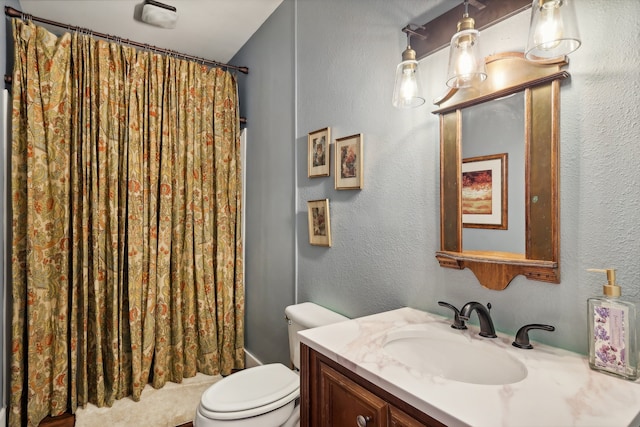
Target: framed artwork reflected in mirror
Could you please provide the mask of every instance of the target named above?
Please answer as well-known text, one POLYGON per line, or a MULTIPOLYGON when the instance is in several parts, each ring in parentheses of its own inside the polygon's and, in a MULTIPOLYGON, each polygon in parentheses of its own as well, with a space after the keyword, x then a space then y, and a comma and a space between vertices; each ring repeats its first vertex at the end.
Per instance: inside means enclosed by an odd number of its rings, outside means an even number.
POLYGON ((497 154, 463 159, 462 164, 462 190, 461 203, 463 227, 472 228, 481 228, 505 230, 508 228, 508 175, 507 171, 508 163, 508 153, 497 154))

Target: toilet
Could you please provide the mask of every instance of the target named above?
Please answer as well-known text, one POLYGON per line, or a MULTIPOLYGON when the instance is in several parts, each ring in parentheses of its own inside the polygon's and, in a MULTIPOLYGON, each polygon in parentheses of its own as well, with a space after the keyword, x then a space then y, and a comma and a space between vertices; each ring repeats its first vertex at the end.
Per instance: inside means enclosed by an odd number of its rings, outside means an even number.
POLYGON ((348 320, 348 318, 313 303, 306 302, 286 307, 285 312, 288 323, 289 348, 294 370, 280 363, 268 364, 246 369, 228 376, 209 387, 202 395, 194 421, 194 427, 298 427, 300 418, 299 407, 300 382, 298 373, 300 362, 298 331, 348 320))

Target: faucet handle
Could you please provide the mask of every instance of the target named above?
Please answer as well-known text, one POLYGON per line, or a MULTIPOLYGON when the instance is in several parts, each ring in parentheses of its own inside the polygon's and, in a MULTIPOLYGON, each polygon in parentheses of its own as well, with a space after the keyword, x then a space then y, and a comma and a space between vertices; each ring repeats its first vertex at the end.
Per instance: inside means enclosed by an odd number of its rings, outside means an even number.
POLYGON ((441 306, 446 307, 450 309, 454 312, 454 322, 455 323, 451 324, 451 328, 458 329, 460 330, 467 329, 467 326, 465 325, 465 321, 460 318, 460 313, 458 309, 454 306, 448 303, 443 301, 440 301, 437 303, 441 306))
POLYGON ((529 324, 522 327, 517 331, 515 341, 511 342, 513 346, 523 349, 532 349, 533 347, 530 343, 528 333, 529 330, 534 329, 539 329, 549 331, 554 331, 555 329, 552 325, 536 324, 529 324))

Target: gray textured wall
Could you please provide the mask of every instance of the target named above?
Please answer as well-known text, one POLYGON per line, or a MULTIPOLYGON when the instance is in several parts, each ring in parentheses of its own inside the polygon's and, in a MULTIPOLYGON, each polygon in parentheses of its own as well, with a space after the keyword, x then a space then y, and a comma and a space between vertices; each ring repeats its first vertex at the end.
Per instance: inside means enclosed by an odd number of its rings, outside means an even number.
POLYGON ((307 132, 330 125, 333 139, 357 133, 363 133, 364 153, 364 186, 362 190, 334 190, 334 173, 328 178, 307 179, 305 167, 306 150, 299 150, 297 158, 298 182, 297 227, 298 253, 298 282, 300 299, 314 301, 352 317, 424 302, 424 289, 433 289, 424 279, 432 276, 437 264, 433 256, 439 238, 438 199, 438 137, 429 141, 429 135, 437 133, 438 120, 430 117, 430 102, 415 110, 397 110, 391 104, 395 69, 406 46, 406 36, 399 29, 424 12, 426 2, 376 0, 328 1, 298 0, 297 64, 298 82, 298 124, 297 145, 305 144, 307 132), (333 247, 327 248, 308 245, 306 200, 329 198, 333 247))
MULTIPOLYGON (((459 306, 470 300, 492 302, 494 323, 499 330, 512 333, 525 323, 544 322, 557 326, 554 333, 537 333, 532 338, 582 353, 586 352, 586 298, 599 294, 604 278, 585 271, 589 267, 616 267, 624 295, 638 300, 640 289, 640 229, 637 223, 640 195, 638 168, 640 157, 639 135, 640 63, 638 45, 640 2, 629 0, 610 2, 582 0, 576 5, 584 45, 570 57, 571 80, 564 82, 561 93, 561 284, 553 285, 517 277, 505 291, 484 290, 469 270, 457 271, 440 268, 434 256, 439 240, 439 171, 438 122, 429 103, 444 92, 448 51, 441 51, 421 61, 427 104, 417 110, 399 111, 391 106, 393 74, 407 41, 400 29, 409 22, 427 22, 425 1, 411 0, 287 0, 265 25, 276 34, 254 37, 242 51, 255 64, 246 86, 250 123, 265 127, 251 130, 266 137, 262 144, 275 151, 295 153, 292 163, 274 167, 249 140, 248 167, 264 170, 267 175, 248 177, 247 247, 254 272, 247 272, 248 312, 247 333, 251 337, 265 332, 286 349, 286 336, 278 303, 263 304, 260 313, 252 313, 251 296, 271 292, 276 301, 291 302, 293 291, 278 280, 260 277, 261 269, 273 269, 296 278, 299 300, 316 302, 351 317, 407 306, 448 315, 436 302, 443 299, 459 306), (334 191, 334 177, 307 179, 306 162, 306 133, 330 125, 333 138, 364 133, 365 187, 363 191, 334 191), (308 245, 306 200, 330 198, 333 248, 308 245), (295 229, 282 230, 291 213, 283 205, 282 216, 252 217, 251 207, 273 196, 294 205, 295 229), (294 235, 297 249, 291 260, 285 250, 274 257, 266 243, 273 239, 260 235, 272 227, 294 235), (269 59, 270 54, 281 52, 295 30, 296 54, 294 80, 286 67, 269 59), (295 169, 295 186, 291 194, 285 194, 289 185, 265 188, 261 180, 273 180, 295 169), (257 72, 281 74, 280 84, 262 88, 262 81, 250 83, 257 72), (274 128, 296 129, 294 137, 268 132, 274 128), (295 24, 281 18, 295 8, 295 24), (275 105, 295 115, 295 126, 275 105), (289 99, 295 87, 295 102, 289 99), (283 90, 282 103, 276 96, 283 90)), ((528 10, 481 33, 485 54, 524 48, 529 17, 528 10)), ((248 349, 271 359, 287 360, 269 345, 250 339, 248 349)))
POLYGON ((287 330, 284 315, 285 306, 294 302, 295 279, 294 200, 295 193, 294 170, 294 120, 295 116, 294 79, 294 2, 284 2, 229 63, 250 67, 249 75, 239 75, 241 115, 247 117, 246 184, 245 228, 246 348, 263 362, 277 361, 288 362, 287 330))

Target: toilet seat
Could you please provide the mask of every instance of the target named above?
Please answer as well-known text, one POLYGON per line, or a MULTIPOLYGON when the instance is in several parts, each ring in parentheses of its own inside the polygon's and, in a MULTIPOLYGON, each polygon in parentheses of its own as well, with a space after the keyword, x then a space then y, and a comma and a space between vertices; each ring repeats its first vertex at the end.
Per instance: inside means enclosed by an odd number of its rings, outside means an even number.
POLYGON ((221 420, 232 420, 251 417, 263 414, 279 408, 295 400, 299 395, 299 377, 296 373, 280 363, 274 363, 251 368, 231 375, 209 387, 203 394, 201 398, 200 411, 206 418, 221 420))

